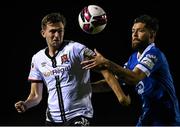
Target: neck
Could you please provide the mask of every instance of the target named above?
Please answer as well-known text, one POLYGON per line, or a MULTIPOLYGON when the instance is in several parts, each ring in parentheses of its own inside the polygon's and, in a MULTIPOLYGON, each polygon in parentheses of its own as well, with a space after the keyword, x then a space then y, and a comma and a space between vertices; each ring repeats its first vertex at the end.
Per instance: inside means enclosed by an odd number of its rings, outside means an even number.
POLYGON ((145 49, 139 49, 138 52, 140 54, 142 54, 144 50, 145 49))
POLYGON ((52 58, 58 51, 58 48, 51 47, 47 47, 49 48, 49 54, 52 58))

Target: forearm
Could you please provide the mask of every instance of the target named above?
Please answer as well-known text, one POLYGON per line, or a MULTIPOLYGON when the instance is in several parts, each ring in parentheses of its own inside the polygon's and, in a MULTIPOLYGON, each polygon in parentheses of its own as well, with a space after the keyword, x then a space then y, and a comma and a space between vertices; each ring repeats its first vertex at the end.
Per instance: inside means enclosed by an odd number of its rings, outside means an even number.
POLYGON ((42 99, 42 95, 43 85, 42 83, 37 83, 33 82, 32 84, 31 82, 31 91, 28 97, 25 101, 19 101, 15 103, 15 107, 18 112, 20 113, 24 112, 28 109, 40 103, 41 99, 42 99))
POLYGON ((25 104, 26 110, 39 104, 42 98, 42 97, 30 94, 28 98, 25 100, 25 104))
POLYGON ((105 63, 105 67, 113 73, 118 75, 118 77, 119 77, 127 83, 132 85, 136 85, 139 81, 139 79, 136 73, 128 69, 124 68, 121 66, 117 64, 112 61, 108 60, 106 60, 105 63))
POLYGON ((118 81, 113 74, 106 70, 102 70, 101 72, 109 86, 113 91, 117 97, 120 103, 124 100, 126 96, 120 86, 119 82, 118 81))
POLYGON ((41 98, 30 95, 29 96, 25 101, 19 101, 15 103, 15 107, 18 112, 21 113, 25 112, 27 110, 32 107, 36 105, 40 102, 41 98))

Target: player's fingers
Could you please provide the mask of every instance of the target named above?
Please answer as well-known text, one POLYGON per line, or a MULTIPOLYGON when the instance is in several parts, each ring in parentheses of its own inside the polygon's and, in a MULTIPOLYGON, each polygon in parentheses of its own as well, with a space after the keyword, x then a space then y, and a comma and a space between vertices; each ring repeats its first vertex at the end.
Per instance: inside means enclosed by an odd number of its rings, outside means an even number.
POLYGON ((89 64, 88 64, 81 68, 84 69, 90 69, 95 67, 96 66, 94 62, 89 64))
POLYGON ((25 107, 26 106, 22 105, 21 106, 17 108, 17 110, 20 114, 21 113, 25 112, 25 107))
POLYGON ((129 95, 127 97, 127 105, 131 104, 131 99, 129 95))
POLYGON ((86 60, 81 62, 81 64, 88 64, 94 62, 94 59, 89 59, 91 60, 86 60))
POLYGON ((125 96, 125 97, 121 103, 123 106, 129 106, 131 103, 131 99, 129 95, 125 96))
POLYGON ((99 54, 101 55, 97 50, 95 47, 94 51, 96 55, 99 54))
POLYGON ((21 108, 16 108, 16 109, 18 113, 22 113, 23 111, 22 112, 21 108))
POLYGON ((15 107, 18 107, 20 106, 25 102, 21 101, 17 101, 19 102, 15 103, 15 107))
POLYGON ((22 103, 19 102, 15 103, 15 108, 18 108, 21 104, 22 103))
POLYGON ((20 105, 16 105, 15 107, 18 113, 19 111, 19 113, 23 112, 21 107, 23 106, 20 105))
POLYGON ((25 106, 23 101, 20 101, 16 103, 15 106, 16 110, 20 113, 25 112, 25 106))
POLYGON ((25 105, 21 105, 21 111, 24 112, 25 112, 25 105))

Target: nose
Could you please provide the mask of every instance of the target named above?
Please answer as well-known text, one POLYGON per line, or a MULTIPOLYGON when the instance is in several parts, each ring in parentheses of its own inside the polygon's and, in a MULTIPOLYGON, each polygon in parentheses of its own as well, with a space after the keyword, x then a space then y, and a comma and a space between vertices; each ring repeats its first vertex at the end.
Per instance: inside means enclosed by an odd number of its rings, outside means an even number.
POLYGON ((137 35, 137 31, 135 31, 132 33, 132 37, 137 37, 138 33, 137 35))
POLYGON ((58 31, 56 31, 54 35, 56 36, 54 37, 58 37, 60 35, 58 31))

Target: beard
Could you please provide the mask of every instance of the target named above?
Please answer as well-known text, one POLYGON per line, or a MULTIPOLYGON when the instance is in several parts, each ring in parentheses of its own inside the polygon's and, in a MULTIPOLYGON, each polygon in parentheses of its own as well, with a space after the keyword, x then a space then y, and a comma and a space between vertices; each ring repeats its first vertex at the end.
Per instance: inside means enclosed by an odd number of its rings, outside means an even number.
POLYGON ((146 39, 142 40, 138 39, 134 40, 133 39, 132 45, 132 49, 135 50, 142 51, 149 45, 149 41, 146 39))

